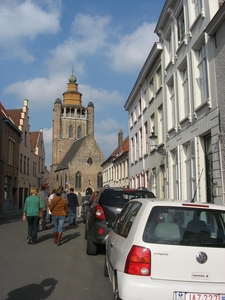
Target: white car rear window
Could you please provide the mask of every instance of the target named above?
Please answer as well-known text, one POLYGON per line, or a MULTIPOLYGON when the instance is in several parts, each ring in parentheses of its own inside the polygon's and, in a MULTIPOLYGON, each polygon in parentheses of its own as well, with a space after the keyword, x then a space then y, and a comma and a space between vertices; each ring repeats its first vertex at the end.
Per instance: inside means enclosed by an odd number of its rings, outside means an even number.
POLYGON ((167 207, 157 206, 152 209, 145 227, 143 235, 143 240, 148 243, 167 244, 190 246, 219 247, 225 248, 225 211, 200 208, 167 207))

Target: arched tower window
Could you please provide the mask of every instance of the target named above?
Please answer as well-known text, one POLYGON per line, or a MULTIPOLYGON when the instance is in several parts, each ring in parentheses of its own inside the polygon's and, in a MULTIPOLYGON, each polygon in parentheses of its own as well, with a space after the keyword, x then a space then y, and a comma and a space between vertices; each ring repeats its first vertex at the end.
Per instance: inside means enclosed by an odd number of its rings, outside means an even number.
POLYGON ((81 187, 81 173, 79 170, 75 175, 75 187, 76 189, 80 189, 81 187))
POLYGON ((79 125, 77 129, 77 138, 81 138, 81 125, 79 125))
POLYGON ((70 108, 67 107, 66 110, 66 116, 68 117, 70 114, 70 108))
POLYGON ((102 172, 99 172, 97 176, 97 188, 102 188, 103 184, 103 179, 102 172))
POLYGON ((71 108, 71 117, 74 117, 75 113, 75 112, 74 108, 71 108))
POLYGON ((69 127, 69 138, 73 138, 73 126, 71 124, 69 127))

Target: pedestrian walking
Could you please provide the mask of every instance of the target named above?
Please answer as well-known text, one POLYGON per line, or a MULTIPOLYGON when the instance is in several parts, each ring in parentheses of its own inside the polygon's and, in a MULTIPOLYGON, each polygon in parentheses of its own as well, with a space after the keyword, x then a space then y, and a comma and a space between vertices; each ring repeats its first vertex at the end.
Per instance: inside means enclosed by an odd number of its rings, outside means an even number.
POLYGON ((51 200, 49 207, 52 215, 52 219, 54 227, 54 243, 58 244, 56 245, 61 245, 61 241, 63 229, 64 221, 65 223, 65 217, 67 216, 68 210, 67 200, 61 197, 62 193, 62 191, 61 189, 57 189, 56 192, 56 197, 52 199, 51 200))
POLYGON ((77 207, 79 207, 78 201, 78 197, 77 196, 74 192, 74 189, 72 188, 70 188, 70 193, 67 194, 68 203, 69 213, 69 226, 76 225, 76 213, 77 207))
POLYGON ((40 198, 44 205, 44 209, 41 211, 43 212, 40 222, 43 230, 46 230, 47 229, 46 222, 47 213, 48 203, 48 195, 45 190, 46 190, 46 187, 44 186, 42 186, 39 191, 37 195, 40 198))
POLYGON ((48 213, 50 221, 51 223, 52 221, 52 217, 51 212, 49 206, 51 202, 52 199, 56 197, 56 196, 55 192, 56 194, 56 189, 53 189, 51 193, 48 198, 48 213))
POLYGON ((77 215, 80 219, 81 218, 82 206, 83 205, 82 196, 80 192, 78 192, 78 202, 79 206, 77 210, 77 215))
POLYGON ((22 218, 24 221, 27 220, 28 226, 28 235, 27 240, 28 244, 35 244, 37 240, 37 235, 39 220, 39 209, 44 209, 44 205, 38 196, 37 197, 38 190, 35 186, 30 189, 30 196, 27 197, 25 201, 23 213, 23 218, 22 218))

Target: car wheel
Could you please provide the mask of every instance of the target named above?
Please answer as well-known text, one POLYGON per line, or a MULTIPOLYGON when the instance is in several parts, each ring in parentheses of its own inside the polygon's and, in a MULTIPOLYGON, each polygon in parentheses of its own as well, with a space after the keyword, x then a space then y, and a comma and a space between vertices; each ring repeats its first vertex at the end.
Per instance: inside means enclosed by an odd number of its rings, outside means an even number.
POLYGON ((108 270, 106 262, 106 258, 105 256, 104 269, 104 275, 105 277, 109 277, 108 270))
POLYGON ((90 235, 87 236, 87 241, 86 254, 89 255, 96 255, 97 253, 97 245, 94 244, 91 240, 90 235))
POLYGON ((117 278, 118 277, 114 276, 114 285, 113 296, 113 300, 121 300, 121 298, 119 296, 119 291, 118 287, 117 278))

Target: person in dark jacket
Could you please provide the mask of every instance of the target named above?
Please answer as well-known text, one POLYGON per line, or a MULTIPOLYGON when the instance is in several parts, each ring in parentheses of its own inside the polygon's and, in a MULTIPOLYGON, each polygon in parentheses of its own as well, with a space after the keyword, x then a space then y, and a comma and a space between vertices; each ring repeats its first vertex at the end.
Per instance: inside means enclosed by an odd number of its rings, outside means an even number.
POLYGON ((67 194, 68 203, 69 215, 69 226, 76 225, 76 215, 77 207, 79 207, 78 198, 76 194, 74 193, 74 189, 72 188, 70 188, 70 193, 67 194))

